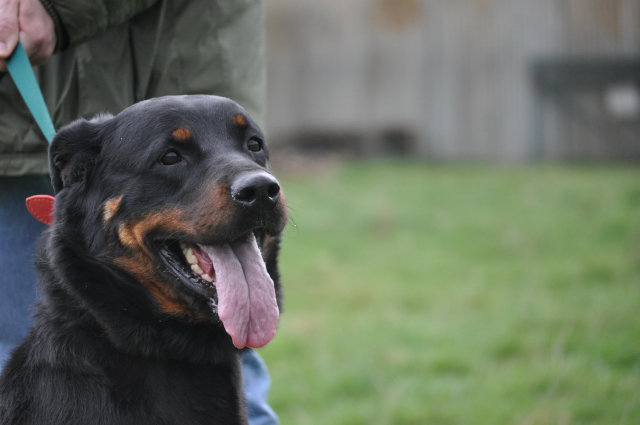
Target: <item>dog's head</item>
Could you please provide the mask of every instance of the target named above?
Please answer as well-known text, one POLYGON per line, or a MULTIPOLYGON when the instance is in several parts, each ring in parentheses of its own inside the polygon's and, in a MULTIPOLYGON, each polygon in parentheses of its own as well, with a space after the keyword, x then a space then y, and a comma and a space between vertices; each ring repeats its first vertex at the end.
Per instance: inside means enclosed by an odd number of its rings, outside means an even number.
POLYGON ((272 338, 278 321, 279 283, 276 261, 279 237, 288 220, 285 199, 279 184, 270 171, 267 146, 262 132, 242 108, 228 99, 211 96, 179 96, 153 99, 136 104, 114 117, 102 116, 90 121, 80 120, 60 130, 50 146, 50 168, 57 201, 49 245, 56 253, 52 258, 62 265, 63 279, 107 328, 124 314, 142 322, 186 324, 197 327, 225 329, 236 347, 261 347, 272 338))

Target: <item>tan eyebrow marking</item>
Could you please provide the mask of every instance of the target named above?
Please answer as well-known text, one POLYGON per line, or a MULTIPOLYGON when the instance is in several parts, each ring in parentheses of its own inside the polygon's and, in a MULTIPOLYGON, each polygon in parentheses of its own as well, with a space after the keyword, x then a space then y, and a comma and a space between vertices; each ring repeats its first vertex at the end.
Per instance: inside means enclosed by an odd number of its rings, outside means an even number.
POLYGON ((173 131, 172 135, 175 140, 182 143, 186 142, 190 139, 191 135, 190 131, 188 129, 184 128, 179 128, 174 131, 173 131))
POLYGON ((241 114, 236 114, 233 118, 233 124, 240 127, 244 127, 247 125, 247 121, 245 117, 241 114))

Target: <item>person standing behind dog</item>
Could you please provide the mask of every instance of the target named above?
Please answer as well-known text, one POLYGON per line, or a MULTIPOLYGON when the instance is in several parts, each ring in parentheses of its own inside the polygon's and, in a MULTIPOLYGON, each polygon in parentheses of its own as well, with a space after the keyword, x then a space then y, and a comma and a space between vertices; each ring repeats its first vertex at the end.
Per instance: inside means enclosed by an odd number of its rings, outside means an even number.
MULTIPOLYGON (((230 98, 241 104, 260 125, 264 126, 265 92, 264 27, 264 3, 260 0, 0 0, 0 71, 6 71, 5 59, 9 57, 20 39, 33 65, 40 65, 35 70, 56 129, 78 118, 91 118, 102 112, 117 113, 136 102, 165 95, 192 94, 213 94, 230 98)), ((23 200, 30 195, 52 193, 48 172, 47 144, 11 79, 2 73, 0 77, 0 242, 0 369, 11 349, 25 336, 29 326, 30 309, 36 298, 35 287, 36 277, 31 264, 35 241, 44 228, 26 210, 23 200)), ((250 425, 278 424, 278 419, 266 403, 269 379, 264 363, 253 351, 242 357, 250 425)))

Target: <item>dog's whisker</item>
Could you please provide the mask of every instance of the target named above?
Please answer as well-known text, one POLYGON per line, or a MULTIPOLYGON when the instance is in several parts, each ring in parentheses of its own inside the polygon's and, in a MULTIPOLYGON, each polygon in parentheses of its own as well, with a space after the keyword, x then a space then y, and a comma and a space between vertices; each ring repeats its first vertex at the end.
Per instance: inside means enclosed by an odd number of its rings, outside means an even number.
POLYGON ((288 221, 293 225, 287 227, 292 227, 297 231, 299 232, 299 228, 294 218, 290 215, 288 219, 288 221))

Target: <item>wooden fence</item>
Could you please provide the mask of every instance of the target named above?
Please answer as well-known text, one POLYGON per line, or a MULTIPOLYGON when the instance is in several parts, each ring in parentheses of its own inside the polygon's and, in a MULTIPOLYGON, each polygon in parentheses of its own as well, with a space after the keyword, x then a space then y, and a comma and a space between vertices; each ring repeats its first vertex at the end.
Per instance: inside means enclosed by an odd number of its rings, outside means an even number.
POLYGON ((463 160, 520 161, 539 158, 558 159, 634 159, 640 157, 640 21, 640 0, 267 0, 268 110, 268 131, 272 144, 289 143, 302 147, 342 149, 364 155, 405 154, 441 160, 463 160), (582 85, 572 85, 574 73, 591 75, 582 85))

